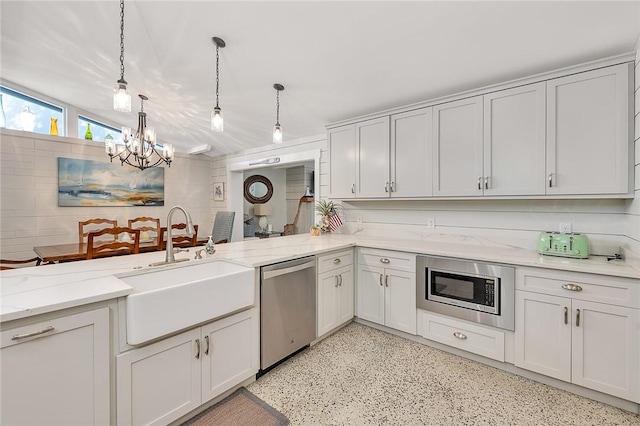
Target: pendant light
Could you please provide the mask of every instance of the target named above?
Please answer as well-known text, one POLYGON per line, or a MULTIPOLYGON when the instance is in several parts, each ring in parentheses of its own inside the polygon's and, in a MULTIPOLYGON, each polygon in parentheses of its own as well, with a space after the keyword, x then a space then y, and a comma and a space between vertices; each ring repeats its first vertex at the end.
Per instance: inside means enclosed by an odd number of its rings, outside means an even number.
POLYGON ((279 122, 279 93, 284 90, 284 86, 280 84, 274 84, 273 88, 277 90, 276 105, 277 109, 276 118, 276 123, 273 130, 273 143, 278 144, 282 144, 283 140, 283 136, 282 127, 279 122))
POLYGON ((113 93, 113 107, 115 111, 130 112, 131 110, 131 97, 127 90, 127 83, 124 77, 124 0, 120 0, 120 66, 121 74, 113 93))
POLYGON ((224 48, 227 44, 220 38, 216 37, 212 37, 212 41, 216 47, 216 105, 214 109, 211 114, 211 129, 215 132, 223 132, 224 125, 222 111, 219 105, 219 48, 224 48))

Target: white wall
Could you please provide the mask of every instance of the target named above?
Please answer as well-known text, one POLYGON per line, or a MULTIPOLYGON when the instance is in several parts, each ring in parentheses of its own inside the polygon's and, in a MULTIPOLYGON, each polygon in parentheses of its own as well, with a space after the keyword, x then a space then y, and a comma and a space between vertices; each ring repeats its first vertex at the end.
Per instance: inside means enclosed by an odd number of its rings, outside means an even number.
MULTIPOLYGON (((211 166, 211 159, 204 156, 178 156, 170 168, 165 168, 165 207, 58 207, 57 194, 58 186, 57 157, 84 159, 109 162, 102 143, 7 130, 0 132, 0 253, 3 258, 17 259, 33 257, 32 246, 71 243, 78 241, 78 221, 97 217, 116 218, 120 225, 126 225, 128 219, 143 216, 160 217, 162 226, 166 225, 167 213, 172 206, 181 205, 189 211, 195 224, 199 225, 199 235, 209 235, 213 222, 211 166)), ((180 222, 185 221, 177 211, 173 221, 180 222)))

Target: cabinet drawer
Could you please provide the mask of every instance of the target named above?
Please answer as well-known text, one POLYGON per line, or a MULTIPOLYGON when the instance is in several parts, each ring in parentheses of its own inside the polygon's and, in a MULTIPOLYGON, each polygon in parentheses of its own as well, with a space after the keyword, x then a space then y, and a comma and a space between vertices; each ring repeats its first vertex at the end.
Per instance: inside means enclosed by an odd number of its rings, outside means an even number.
POLYGON ((421 315, 421 328, 420 333, 424 338, 448 345, 489 358, 504 362, 505 358, 505 353, 504 332, 497 330, 485 328, 472 324, 422 311, 419 311, 421 315))
POLYGON ((317 272, 318 274, 344 267, 353 264, 353 249, 349 249, 320 256, 317 259, 317 272))
POLYGON ((361 248, 359 251, 358 263, 373 266, 377 266, 397 270, 401 270, 415 273, 416 267, 416 255, 411 253, 400 252, 384 250, 361 248))
POLYGON ((518 268, 516 275, 516 288, 520 290, 572 298, 573 299, 584 300, 634 308, 640 308, 640 280, 608 276, 530 268, 518 268))

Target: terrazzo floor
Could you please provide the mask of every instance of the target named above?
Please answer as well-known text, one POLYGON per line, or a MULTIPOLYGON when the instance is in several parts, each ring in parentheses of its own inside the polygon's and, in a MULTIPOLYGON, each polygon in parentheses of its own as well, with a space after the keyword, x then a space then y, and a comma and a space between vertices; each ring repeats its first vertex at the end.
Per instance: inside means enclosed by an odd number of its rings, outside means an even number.
POLYGON ((353 322, 346 327, 279 366, 248 386, 249 390, 288 417, 292 426, 309 425, 595 425, 640 425, 640 416, 472 361, 353 322))

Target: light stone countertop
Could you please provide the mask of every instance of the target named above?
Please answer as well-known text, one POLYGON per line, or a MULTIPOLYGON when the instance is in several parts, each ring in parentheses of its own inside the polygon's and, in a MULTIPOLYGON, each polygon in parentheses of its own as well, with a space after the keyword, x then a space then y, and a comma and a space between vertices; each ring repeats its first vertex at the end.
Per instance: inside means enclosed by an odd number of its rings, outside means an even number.
MULTIPOLYGON (((640 263, 617 260, 608 261, 604 258, 577 259, 543 256, 534 251, 499 243, 480 237, 453 236, 430 240, 395 239, 358 235, 333 234, 314 237, 306 234, 292 236, 243 241, 217 245, 213 256, 189 262, 205 262, 224 259, 250 267, 257 267, 311 255, 317 255, 354 246, 393 250, 522 266, 537 267, 630 278, 640 280, 640 263)), ((164 260, 165 252, 152 252, 136 255, 114 257, 2 271, 0 275, 0 322, 4 322, 90 303, 102 301, 128 295, 133 289, 116 277, 121 275, 143 273, 150 269, 149 264, 164 260)), ((187 257, 193 259, 195 250, 191 248, 189 253, 177 253, 176 258, 187 257)), ((188 266, 186 262, 161 268, 188 266)))

